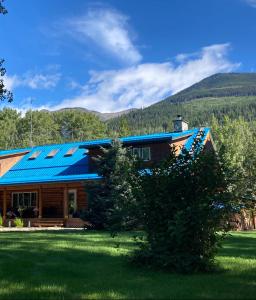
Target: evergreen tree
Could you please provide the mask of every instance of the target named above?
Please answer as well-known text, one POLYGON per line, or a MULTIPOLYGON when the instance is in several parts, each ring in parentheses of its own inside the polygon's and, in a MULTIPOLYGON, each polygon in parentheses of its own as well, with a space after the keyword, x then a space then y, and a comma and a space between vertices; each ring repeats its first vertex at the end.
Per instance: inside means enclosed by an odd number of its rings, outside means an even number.
POLYGON ((97 173, 103 178, 98 182, 93 184, 91 183, 86 185, 86 191, 89 192, 89 199, 88 212, 86 216, 89 221, 97 228, 106 228, 110 230, 114 233, 122 229, 133 225, 135 220, 135 216, 129 213, 131 209, 136 201, 134 191, 136 189, 137 173, 136 160, 130 153, 128 149, 123 147, 121 141, 117 139, 112 141, 111 148, 102 148, 102 155, 96 158, 95 162, 97 166, 97 173))
POLYGON ((121 137, 129 136, 131 134, 131 130, 130 129, 126 118, 124 117, 122 118, 121 118, 119 127, 118 132, 118 136, 121 137))

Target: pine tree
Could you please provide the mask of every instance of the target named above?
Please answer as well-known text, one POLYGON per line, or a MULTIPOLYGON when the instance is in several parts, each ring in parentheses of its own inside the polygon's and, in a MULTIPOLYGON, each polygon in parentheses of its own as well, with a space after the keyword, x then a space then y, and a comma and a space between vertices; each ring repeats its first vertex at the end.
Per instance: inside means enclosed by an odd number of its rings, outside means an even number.
POLYGON ((138 179, 137 174, 137 164, 136 160, 130 153, 129 149, 123 147, 121 141, 117 139, 112 142, 111 147, 107 148, 102 148, 102 155, 96 158, 95 162, 97 166, 97 172, 102 178, 98 183, 94 184, 91 183, 86 185, 86 191, 89 192, 89 201, 87 219, 93 223, 96 228, 107 228, 113 233, 133 225, 134 217, 130 212, 133 206, 136 201, 134 192, 136 189, 136 184, 138 179))

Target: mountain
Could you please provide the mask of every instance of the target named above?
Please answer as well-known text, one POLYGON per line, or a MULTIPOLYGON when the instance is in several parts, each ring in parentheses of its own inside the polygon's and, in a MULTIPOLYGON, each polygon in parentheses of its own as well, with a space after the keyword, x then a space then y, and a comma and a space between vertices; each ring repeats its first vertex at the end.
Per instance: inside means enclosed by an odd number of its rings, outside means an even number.
POLYGON ((162 131, 163 122, 168 124, 168 130, 172 130, 172 120, 178 114, 183 115, 190 123, 190 127, 199 126, 204 126, 209 125, 213 115, 220 120, 226 115, 234 119, 242 116, 249 121, 253 121, 256 117, 256 73, 229 73, 225 74, 216 74, 209 77, 176 94, 146 108, 130 112, 124 116, 122 116, 112 119, 107 122, 110 129, 114 130, 118 130, 121 120, 126 119, 133 134, 134 133, 157 132, 162 131))
POLYGON ((178 93, 163 100, 164 101, 172 103, 182 102, 200 98, 213 97, 238 96, 249 96, 256 95, 256 73, 229 73, 227 74, 219 73, 206 78, 201 81, 182 91, 178 93))
MULTIPOLYGON (((105 121, 109 120, 113 118, 119 117, 121 116, 137 110, 136 108, 129 109, 117 112, 109 113, 102 113, 97 111, 91 110, 86 109, 81 107, 76 107, 72 108, 65 108, 53 111, 52 112, 58 112, 65 111, 69 110, 80 111, 87 113, 91 113, 94 114, 100 118, 100 120, 105 121)), ((51 111, 46 110, 42 110, 45 111, 49 112, 51 111)))

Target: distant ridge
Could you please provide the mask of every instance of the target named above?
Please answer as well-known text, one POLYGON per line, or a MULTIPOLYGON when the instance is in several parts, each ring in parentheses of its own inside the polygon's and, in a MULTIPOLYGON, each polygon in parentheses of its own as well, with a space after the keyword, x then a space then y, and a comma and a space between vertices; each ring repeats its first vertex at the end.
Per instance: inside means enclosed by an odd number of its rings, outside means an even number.
MULTIPOLYGON (((247 121, 252 121, 256 120, 256 73, 219 73, 208 77, 174 95, 173 95, 150 106, 125 115, 126 120, 133 133, 155 132, 159 132, 163 130, 162 123, 168 123, 168 130, 172 130, 172 119, 178 114, 183 115, 185 119, 189 121, 191 127, 200 126, 209 126, 213 115, 221 122, 225 115, 233 119, 240 117, 244 117, 247 121)), ((110 129, 117 130, 121 121, 124 116, 120 116, 109 120, 108 125, 110 129)))
POLYGON ((189 101, 195 99, 210 97, 215 97, 238 96, 251 96, 256 95, 256 73, 218 73, 206 78, 195 84, 185 89, 174 95, 170 96, 154 105, 160 104, 164 101, 173 103, 189 101))
POLYGON ((71 110, 76 111, 80 111, 86 113, 91 113, 99 117, 102 121, 106 121, 116 117, 120 117, 121 116, 137 110, 136 108, 129 109, 117 112, 109 113, 102 113, 97 111, 91 110, 85 109, 87 108, 78 107, 75 107, 71 108, 64 108, 57 110, 53 111, 45 110, 42 111, 53 112, 69 111, 71 110))

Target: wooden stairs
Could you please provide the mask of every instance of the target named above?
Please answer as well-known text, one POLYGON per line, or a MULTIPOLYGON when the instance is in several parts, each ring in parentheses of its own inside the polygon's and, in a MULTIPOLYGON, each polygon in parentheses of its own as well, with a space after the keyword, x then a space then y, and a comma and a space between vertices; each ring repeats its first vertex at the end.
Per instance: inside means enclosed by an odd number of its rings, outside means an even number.
POLYGON ((64 227, 65 223, 64 219, 62 218, 43 218, 39 219, 31 219, 31 226, 36 227, 64 227))

